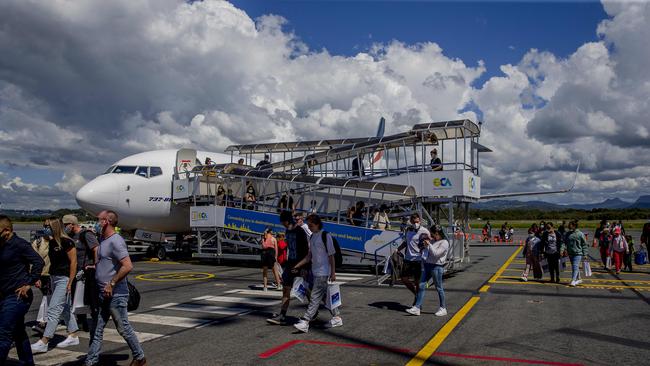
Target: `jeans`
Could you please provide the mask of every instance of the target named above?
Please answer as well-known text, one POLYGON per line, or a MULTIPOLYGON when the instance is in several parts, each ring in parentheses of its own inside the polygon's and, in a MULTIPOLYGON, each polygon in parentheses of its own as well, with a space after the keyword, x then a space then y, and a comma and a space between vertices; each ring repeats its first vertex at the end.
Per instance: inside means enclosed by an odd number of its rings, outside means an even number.
POLYGON ((428 263, 424 263, 424 268, 420 279, 418 292, 416 296, 416 301, 415 306, 421 309, 424 297, 426 286, 429 280, 432 276, 438 293, 440 305, 441 308, 446 308, 445 297, 443 286, 443 280, 444 266, 440 265, 432 264, 428 263))
POLYGON ((104 329, 108 321, 111 316, 118 332, 124 339, 130 348, 134 359, 139 360, 144 358, 144 352, 138 340, 134 330, 128 320, 128 313, 127 309, 128 295, 116 296, 110 298, 100 298, 100 303, 99 314, 95 328, 94 336, 89 348, 85 363, 87 365, 94 365, 98 363, 101 348, 103 340, 104 329))
MULTIPOLYGON (((326 295, 328 286, 328 282, 329 276, 313 276, 313 287, 311 293, 311 298, 306 312, 302 318, 310 322, 314 317, 318 309, 321 301, 326 295)), ((333 317, 341 315, 338 307, 330 311, 333 317)))
POLYGON ((580 279, 580 264, 582 260, 582 256, 578 255, 576 256, 570 256, 570 259, 572 267, 572 282, 576 281, 580 279))
POLYGON ((67 327, 68 333, 73 333, 78 331, 78 327, 75 316, 72 313, 72 296, 66 292, 67 283, 69 278, 66 276, 51 276, 52 288, 52 294, 48 305, 47 320, 47 324, 43 336, 49 339, 53 337, 62 314, 67 327))
POLYGON ((25 330, 24 322, 24 318, 30 307, 33 300, 33 296, 30 290, 27 298, 17 298, 14 293, 9 294, 0 300, 0 365, 4 365, 13 341, 15 342, 19 359, 27 365, 34 365, 33 357, 28 336, 25 330))

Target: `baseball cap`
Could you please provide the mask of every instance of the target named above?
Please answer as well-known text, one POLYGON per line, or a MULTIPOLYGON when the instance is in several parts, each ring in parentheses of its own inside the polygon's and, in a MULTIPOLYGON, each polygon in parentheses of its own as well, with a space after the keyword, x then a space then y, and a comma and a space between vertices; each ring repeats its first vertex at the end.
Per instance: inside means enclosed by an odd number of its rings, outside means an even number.
POLYGON ((77 218, 75 215, 67 214, 69 215, 64 215, 62 219, 63 224, 71 224, 78 225, 79 223, 77 218))

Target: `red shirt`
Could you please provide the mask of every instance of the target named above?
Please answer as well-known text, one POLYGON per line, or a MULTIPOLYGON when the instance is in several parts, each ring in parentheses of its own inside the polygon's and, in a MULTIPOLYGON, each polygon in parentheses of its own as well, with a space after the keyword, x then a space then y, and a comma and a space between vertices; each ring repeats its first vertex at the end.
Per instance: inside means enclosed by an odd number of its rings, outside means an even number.
POLYGON ((278 256, 277 260, 280 265, 282 265, 286 262, 287 258, 287 242, 284 240, 279 240, 277 244, 278 246, 278 256))

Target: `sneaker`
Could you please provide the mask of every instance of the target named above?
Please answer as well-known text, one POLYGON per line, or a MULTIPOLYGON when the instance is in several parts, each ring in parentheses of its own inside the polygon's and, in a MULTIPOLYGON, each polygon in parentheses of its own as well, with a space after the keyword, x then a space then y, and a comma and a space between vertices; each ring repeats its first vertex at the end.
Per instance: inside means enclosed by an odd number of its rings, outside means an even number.
POLYGON ((569 286, 574 287, 576 287, 577 283, 577 281, 571 281, 569 285, 569 286))
POLYGON ((435 314, 435 316, 445 316, 447 315, 447 311, 446 308, 439 308, 439 309, 435 314))
POLYGON ((268 292, 268 288, 266 287, 264 287, 263 290, 263 292, 268 292))
POLYGON ((143 358, 139 360, 135 359, 134 358, 130 364, 130 366, 146 366, 147 364, 146 358, 143 358))
POLYGON ((332 328, 339 327, 343 325, 342 318, 339 316, 335 316, 337 317, 333 317, 329 322, 325 324, 325 328, 332 328))
POLYGON ((580 279, 576 281, 576 285, 578 285, 582 283, 584 281, 580 279))
POLYGON ((281 291, 283 290, 283 284, 282 286, 281 284, 277 286, 276 289, 276 290, 281 291))
POLYGON ((521 281, 525 282, 529 281, 527 279, 527 277, 522 276, 521 279, 521 281))
POLYGON ((271 324, 278 325, 286 325, 287 323, 286 318, 284 315, 280 314, 273 314, 275 315, 271 318, 266 319, 267 322, 271 324))
POLYGON ((71 346, 79 345, 79 339, 78 337, 74 337, 70 335, 64 340, 56 345, 57 348, 65 348, 71 346))
POLYGON ((48 350, 48 345, 43 342, 42 340, 38 340, 36 343, 32 344, 31 345, 31 349, 33 354, 46 353, 48 350))
POLYGON ((294 327, 300 331, 306 333, 308 332, 309 328, 309 322, 305 320, 301 319, 299 322, 294 324, 294 327))
POLYGON ((412 315, 419 316, 421 309, 416 306, 414 306, 406 310, 406 312, 412 315))

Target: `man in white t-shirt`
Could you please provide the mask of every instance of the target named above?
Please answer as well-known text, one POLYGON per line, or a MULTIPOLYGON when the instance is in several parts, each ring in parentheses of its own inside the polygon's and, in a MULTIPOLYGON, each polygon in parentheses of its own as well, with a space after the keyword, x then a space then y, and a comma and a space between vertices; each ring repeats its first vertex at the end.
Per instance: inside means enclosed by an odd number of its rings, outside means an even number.
POLYGON ((418 291, 418 286, 421 275, 421 269, 422 265, 421 260, 421 254, 419 244, 421 235, 424 234, 430 235, 429 230, 421 226, 420 222, 421 220, 418 213, 413 213, 410 217, 410 225, 406 230, 406 240, 398 247, 398 251, 404 249, 405 251, 404 262, 400 277, 405 286, 416 296, 418 291))
POLYGON ((306 233, 309 238, 311 238, 312 234, 312 232, 309 228, 308 224, 304 222, 303 215, 303 214, 299 212, 294 215, 294 219, 296 223, 296 225, 302 227, 302 228, 306 233))
MULTIPOLYGON (((303 266, 311 262, 311 266, 313 277, 313 284, 310 303, 306 312, 298 323, 294 324, 294 327, 303 332, 308 332, 309 327, 309 323, 315 316, 317 312, 321 301, 327 293, 328 281, 334 282, 336 280, 335 267, 335 249, 332 237, 328 232, 323 235, 323 225, 319 216, 315 214, 307 216, 307 223, 313 234, 310 239, 310 248, 307 256, 293 267, 293 271, 296 272, 303 266), (322 242, 324 236, 326 243, 322 242)), ((330 328, 342 326, 343 324, 338 307, 330 310, 332 317, 329 323, 324 326, 330 328)))

